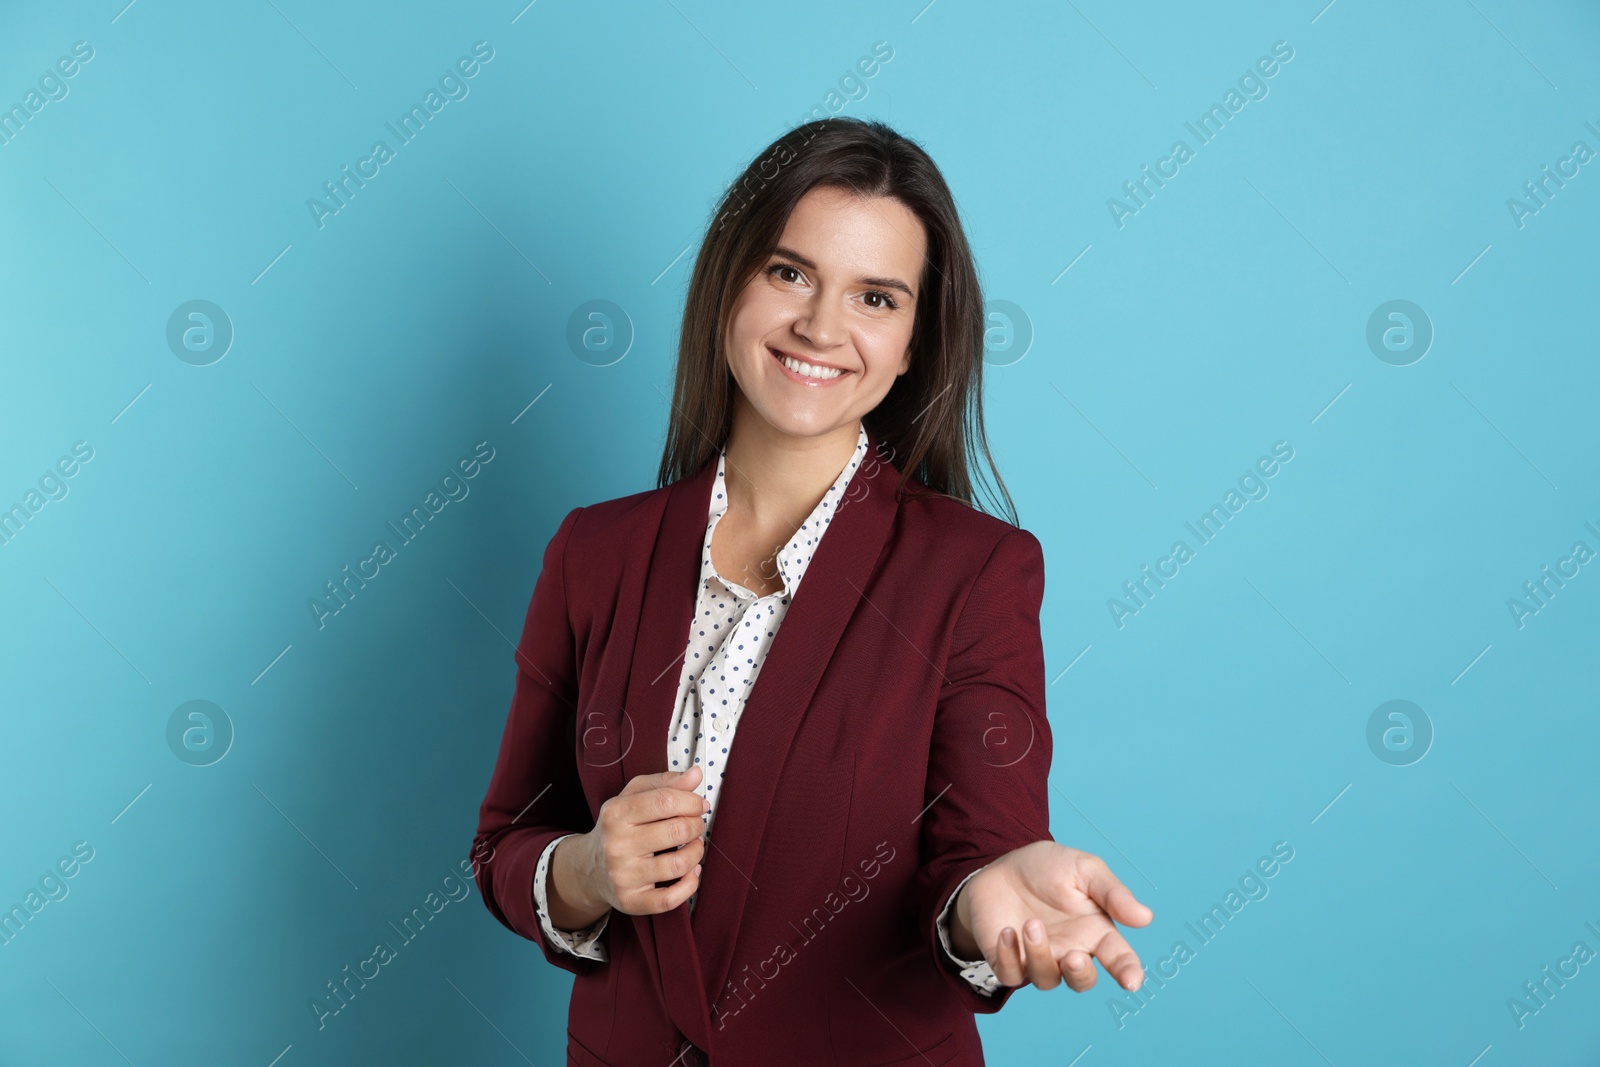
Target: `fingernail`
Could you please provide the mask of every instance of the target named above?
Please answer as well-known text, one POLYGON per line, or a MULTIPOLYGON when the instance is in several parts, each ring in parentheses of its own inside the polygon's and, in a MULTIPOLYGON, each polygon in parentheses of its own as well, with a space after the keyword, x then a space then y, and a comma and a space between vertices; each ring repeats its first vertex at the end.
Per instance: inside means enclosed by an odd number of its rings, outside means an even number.
POLYGON ((1043 939, 1041 935, 1037 933, 1029 926, 1025 926, 1024 929, 1026 938, 1029 943, 1036 944, 1040 943, 1043 939))

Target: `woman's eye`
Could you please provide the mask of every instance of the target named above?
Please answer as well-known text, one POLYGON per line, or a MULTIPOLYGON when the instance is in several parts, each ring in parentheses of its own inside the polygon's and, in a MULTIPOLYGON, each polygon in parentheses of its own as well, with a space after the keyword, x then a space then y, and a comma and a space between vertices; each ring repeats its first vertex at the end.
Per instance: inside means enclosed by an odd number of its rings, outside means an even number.
POLYGON ((785 277, 781 273, 787 271, 794 273, 798 277, 798 270, 787 264, 777 264, 767 268, 767 273, 773 276, 777 276, 786 281, 793 280, 785 277))
POLYGON ((869 298, 877 297, 883 303, 870 305, 875 308, 896 309, 898 306, 888 294, 881 291, 870 291, 865 295, 869 298))

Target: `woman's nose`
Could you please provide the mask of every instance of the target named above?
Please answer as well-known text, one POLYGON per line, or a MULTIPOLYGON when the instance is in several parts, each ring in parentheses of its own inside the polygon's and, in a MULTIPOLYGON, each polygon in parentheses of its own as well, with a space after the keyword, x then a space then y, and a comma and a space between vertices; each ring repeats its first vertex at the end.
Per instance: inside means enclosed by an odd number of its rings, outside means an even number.
POLYGON ((829 300, 819 296, 811 300, 796 321, 795 326, 796 333, 820 349, 834 346, 842 338, 843 330, 840 310, 829 300))

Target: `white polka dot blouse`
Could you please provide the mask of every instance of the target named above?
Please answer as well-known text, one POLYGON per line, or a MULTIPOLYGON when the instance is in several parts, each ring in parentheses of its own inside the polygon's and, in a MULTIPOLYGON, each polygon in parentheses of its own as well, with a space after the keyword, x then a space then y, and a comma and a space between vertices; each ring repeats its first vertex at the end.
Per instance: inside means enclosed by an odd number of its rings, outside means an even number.
MULTIPOLYGON (((737 726, 768 650, 804 575, 853 476, 867 454, 868 436, 860 425, 856 450, 828 491, 773 560, 783 587, 763 597, 717 571, 710 557, 713 533, 728 505, 725 476, 725 451, 719 455, 702 549, 699 590, 667 740, 667 769, 681 771, 699 763, 703 776, 696 791, 711 802, 704 817, 708 842, 714 823, 722 778, 733 752, 737 726)), ((534 886, 539 919, 548 940, 578 956, 605 961, 606 947, 598 942, 610 918, 609 912, 583 931, 559 931, 549 920, 546 883, 549 860, 560 837, 544 848, 536 867, 534 886)), ((944 950, 963 975, 980 992, 992 994, 999 984, 986 960, 963 961, 952 953, 948 932, 949 906, 939 918, 939 933, 944 950)), ((687 900, 692 911, 699 891, 687 900)), ((951 895, 952 905, 960 889, 951 895)))

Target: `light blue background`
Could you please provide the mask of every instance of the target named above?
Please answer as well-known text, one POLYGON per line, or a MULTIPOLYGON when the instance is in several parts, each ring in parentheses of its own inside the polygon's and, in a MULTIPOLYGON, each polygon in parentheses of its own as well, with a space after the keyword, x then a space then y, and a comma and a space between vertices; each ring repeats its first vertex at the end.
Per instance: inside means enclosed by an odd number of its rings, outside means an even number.
POLYGON ((1183 4, 822 3, 764 9, 727 1, 413 5, 116 1, 8 7, 0 21, 0 105, 10 107, 80 39, 95 55, 0 151, 1 506, 10 508, 80 439, 95 455, 0 553, 4 694, 0 904, 9 909, 79 840, 95 855, 0 952, 0 1064, 561 1063, 569 980, 471 898, 449 905, 321 1032, 308 1004, 466 857, 514 684, 512 652, 546 541, 569 508, 653 487, 688 268, 716 198, 754 153, 821 104, 878 40, 895 53, 838 113, 883 118, 925 145, 955 189, 991 300, 1012 301, 1026 319, 998 317, 986 389, 991 442, 1021 517, 1047 548, 1045 609, 1056 839, 1101 854, 1157 915, 1129 938, 1152 967, 1181 938, 1196 955, 1119 1029, 1106 976, 1090 994, 1026 989, 980 1027, 993 1064, 1595 1064, 1600 1053, 1600 963, 1590 963, 1520 1029, 1506 1002, 1600 926, 1597 688, 1600 564, 1590 563, 1520 629, 1506 602, 1580 540, 1600 551, 1594 322, 1600 162, 1591 162, 1519 229, 1506 202, 1580 140, 1600 151, 1600 12, 1585 3, 1230 4, 1226 15, 1183 4), (469 488, 322 630, 306 606, 482 440, 496 451, 469 488), (1118 628, 1106 605, 1280 440, 1295 457, 1140 613, 1118 628), (306 205, 479 40, 495 57, 320 230, 306 205), (195 698, 221 705, 237 732, 225 759, 193 768, 167 747, 168 718, 195 698), (1367 317, 1393 298, 1420 304, 1437 334, 1422 360, 1394 367, 1367 347, 1367 317), (1367 718, 1392 698, 1419 704, 1436 734, 1421 762, 1392 767, 1367 747, 1367 718), (167 347, 168 316, 194 298, 222 306, 237 335, 221 361, 193 367, 167 347), (1295 54, 1209 145, 1184 130, 1280 40, 1295 54), (1186 932, 1278 840, 1296 854, 1209 945, 1186 932), (595 298, 624 308, 632 340, 623 359, 568 348, 568 317, 595 298), (1182 137, 1196 156, 1120 229, 1106 202, 1182 137))

